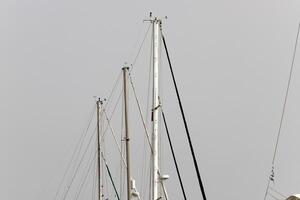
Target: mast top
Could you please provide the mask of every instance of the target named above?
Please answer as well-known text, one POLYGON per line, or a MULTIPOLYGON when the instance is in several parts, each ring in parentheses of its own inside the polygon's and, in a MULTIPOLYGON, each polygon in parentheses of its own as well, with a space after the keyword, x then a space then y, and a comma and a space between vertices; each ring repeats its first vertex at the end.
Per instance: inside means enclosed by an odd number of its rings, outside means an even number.
POLYGON ((125 69, 129 70, 131 68, 129 67, 127 62, 125 62, 124 65, 124 67, 122 67, 122 70, 127 70, 125 69))
MULTIPOLYGON (((99 102, 102 106, 103 104, 106 100, 106 98, 102 99, 99 97, 98 97, 97 102, 99 102)), ((97 98, 96 96, 93 97, 97 98)))
MULTIPOLYGON (((158 17, 153 17, 152 12, 150 12, 149 17, 148 19, 144 19, 143 22, 152 22, 150 23, 156 22, 160 24, 161 26, 162 20, 162 19, 158 17)), ((165 16, 164 19, 167 19, 167 16, 165 16)))

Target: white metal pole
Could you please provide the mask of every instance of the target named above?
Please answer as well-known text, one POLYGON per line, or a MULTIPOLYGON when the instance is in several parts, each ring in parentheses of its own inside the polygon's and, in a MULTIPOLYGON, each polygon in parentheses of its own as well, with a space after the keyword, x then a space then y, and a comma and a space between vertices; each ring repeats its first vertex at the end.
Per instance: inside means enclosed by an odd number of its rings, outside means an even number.
POLYGON ((156 200, 160 197, 158 197, 159 179, 159 175, 158 144, 158 127, 159 125, 158 120, 159 114, 158 110, 159 104, 159 61, 160 33, 160 25, 161 21, 155 18, 152 22, 153 24, 153 94, 152 121, 152 146, 153 150, 152 161, 152 179, 153 183, 152 188, 152 200, 156 200))
POLYGON ((132 195, 131 188, 131 174, 130 149, 130 139, 129 132, 128 113, 128 72, 129 68, 128 67, 124 67, 122 68, 123 72, 123 77, 124 85, 123 83, 124 91, 124 95, 125 113, 125 125, 126 139, 125 137, 126 143, 126 151, 127 177, 127 200, 131 200, 132 195))
POLYGON ((96 103, 97 105, 97 165, 98 181, 98 200, 101 200, 101 175, 102 177, 101 170, 101 166, 100 151, 101 153, 100 146, 100 104, 102 104, 100 98, 99 98, 96 103))

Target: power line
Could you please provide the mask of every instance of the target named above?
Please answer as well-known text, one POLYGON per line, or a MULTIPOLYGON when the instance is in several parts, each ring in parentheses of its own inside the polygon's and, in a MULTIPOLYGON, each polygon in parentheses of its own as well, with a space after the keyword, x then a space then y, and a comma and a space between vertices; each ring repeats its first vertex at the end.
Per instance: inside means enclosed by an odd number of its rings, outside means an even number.
POLYGON ((281 136, 281 132, 284 118, 285 114, 288 97, 290 89, 291 82, 294 68, 295 59, 297 50, 299 34, 300 30, 300 24, 299 22, 296 38, 295 45, 294 47, 292 61, 290 69, 288 81, 286 91, 284 100, 283 105, 280 122, 278 130, 278 132, 275 147, 272 162, 272 167, 271 174, 269 177, 267 186, 264 198, 264 200, 266 200, 266 196, 267 197, 271 181, 274 181, 275 174, 274 173, 274 169, 275 161, 278 149, 280 136, 281 136))
POLYGON ((281 117, 280 124, 278 131, 278 135, 275 147, 274 155, 273 157, 272 164, 274 164, 276 156, 277 151, 278 149, 278 145, 281 133, 283 121, 286 109, 286 106, 291 83, 292 77, 294 66, 295 60, 297 49, 298 40, 299 36, 300 28, 300 24, 299 22, 298 30, 296 38, 296 40, 294 48, 293 57, 291 66, 289 76, 286 92, 284 101, 283 106, 282 113, 281 117))

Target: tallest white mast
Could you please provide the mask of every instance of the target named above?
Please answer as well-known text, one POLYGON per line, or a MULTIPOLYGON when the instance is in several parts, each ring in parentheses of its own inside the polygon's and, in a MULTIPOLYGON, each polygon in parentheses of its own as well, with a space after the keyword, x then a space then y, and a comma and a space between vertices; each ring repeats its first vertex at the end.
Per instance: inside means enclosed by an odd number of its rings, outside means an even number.
POLYGON ((158 124, 159 126, 158 119, 159 115, 158 111, 159 103, 159 59, 160 36, 160 29, 161 21, 156 18, 152 20, 153 28, 153 95, 152 120, 152 146, 153 150, 152 161, 152 195, 152 200, 156 200, 160 197, 158 197, 159 179, 159 174, 158 143, 158 124))

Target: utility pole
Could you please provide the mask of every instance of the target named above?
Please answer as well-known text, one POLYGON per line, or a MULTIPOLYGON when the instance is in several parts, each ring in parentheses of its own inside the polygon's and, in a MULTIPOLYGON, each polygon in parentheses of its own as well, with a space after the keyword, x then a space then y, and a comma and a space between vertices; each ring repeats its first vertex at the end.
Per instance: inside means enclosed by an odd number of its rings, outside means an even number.
POLYGON ((128 76, 129 67, 124 67, 122 68, 123 72, 123 78, 124 100, 124 105, 125 109, 124 113, 125 117, 125 132, 126 150, 126 155, 127 173, 127 200, 131 200, 132 196, 131 178, 131 174, 130 147, 130 141, 128 117, 128 76))

